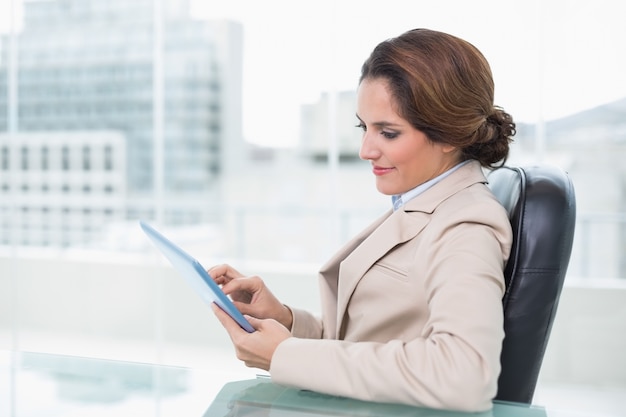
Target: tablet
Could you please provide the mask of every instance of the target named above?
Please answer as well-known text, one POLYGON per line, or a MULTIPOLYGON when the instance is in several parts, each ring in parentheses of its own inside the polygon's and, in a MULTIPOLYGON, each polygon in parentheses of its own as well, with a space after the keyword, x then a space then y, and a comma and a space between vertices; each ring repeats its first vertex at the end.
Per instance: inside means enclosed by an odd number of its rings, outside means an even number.
POLYGON ((208 273, 196 259, 191 256, 144 221, 140 221, 140 226, 154 244, 165 256, 188 283, 202 299, 209 305, 213 303, 217 304, 220 308, 228 314, 245 330, 250 333, 256 331, 236 307, 228 297, 214 281, 208 273))

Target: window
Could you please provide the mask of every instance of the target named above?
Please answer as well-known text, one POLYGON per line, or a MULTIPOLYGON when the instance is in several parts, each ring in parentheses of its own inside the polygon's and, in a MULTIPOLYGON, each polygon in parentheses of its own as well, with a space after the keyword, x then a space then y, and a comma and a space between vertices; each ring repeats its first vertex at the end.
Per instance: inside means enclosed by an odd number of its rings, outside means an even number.
POLYGON ((29 170, 29 151, 28 147, 24 146, 22 147, 21 148, 21 169, 25 171, 29 170))
MULTIPOLYGON (((376 43, 413 27, 417 10, 423 18, 419 24, 451 32, 471 41, 485 54, 493 69, 496 83, 496 102, 512 114, 520 126, 510 162, 544 159, 571 166, 580 199, 591 202, 582 228, 592 241, 604 235, 605 213, 617 222, 610 240, 616 244, 602 254, 579 247, 572 262, 581 274, 590 275, 609 253, 618 258, 626 227, 620 220, 626 202, 622 192, 601 191, 584 178, 601 173, 580 161, 585 152, 574 155, 557 132, 566 132, 558 120, 626 97, 623 76, 626 71, 620 39, 626 39, 620 15, 612 4, 595 10, 591 1, 583 1, 563 14, 558 2, 552 0, 533 8, 522 2, 509 2, 499 11, 517 19, 493 19, 489 30, 464 18, 484 9, 487 3, 454 1, 419 6, 391 1, 406 14, 380 11, 368 0, 358 3, 358 14, 354 2, 320 2, 316 7, 276 0, 290 15, 290 19, 277 19, 272 15, 242 12, 259 6, 249 0, 211 5, 193 1, 192 14, 182 29, 163 32, 163 60, 154 65, 151 48, 154 35, 149 12, 125 14, 122 2, 100 7, 102 0, 82 5, 85 15, 111 30, 96 34, 76 25, 61 35, 45 28, 76 20, 70 9, 76 0, 68 0, 68 9, 43 2, 23 2, 25 22, 17 36, 21 43, 17 78, 21 83, 14 103, 8 103, 10 87, 0 98, 0 107, 17 115, 16 133, 53 132, 54 136, 24 147, 17 138, 17 158, 5 141, 0 149, 0 167, 6 172, 12 163, 26 171, 38 164, 43 172, 55 167, 72 176, 76 169, 87 173, 101 167, 107 178, 75 184, 68 176, 50 183, 50 190, 61 188, 63 195, 83 194, 97 189, 122 200, 127 213, 156 213, 179 226, 195 222, 210 223, 221 229, 237 221, 240 241, 226 248, 233 257, 244 246, 246 256, 293 262, 322 261, 339 242, 347 240, 389 203, 377 194, 367 173, 354 177, 354 184, 343 184, 344 177, 368 166, 357 158, 359 138, 354 125, 355 89, 361 64, 376 43), (293 216, 306 220, 315 210, 319 224, 332 223, 338 227, 312 227, 307 242, 285 234, 273 252, 256 237, 255 226, 272 223, 266 218, 260 219, 254 205, 262 203, 270 191, 277 206, 294 205, 293 216), (228 36, 212 38, 211 20, 229 18, 228 36), (311 191, 292 197, 279 189, 289 189, 296 177, 311 191), (230 170, 252 180, 253 189, 228 183, 230 170), (328 119, 333 105, 337 147, 330 149, 328 119), (601 30, 579 31, 588 24, 600 24, 601 30), (377 204, 359 205, 358 215, 353 205, 371 198, 377 204), (571 94, 571 85, 578 85, 585 94, 571 94), (270 176, 269 166, 276 172, 293 172, 289 175, 270 176), (237 205, 243 214, 236 216, 227 208, 237 205), (154 74, 162 74, 164 82, 153 82, 154 74), (31 158, 39 146, 41 161, 31 158), (144 206, 162 200, 162 208, 144 206), (288 159, 292 165, 282 170, 279 165, 288 159), (121 135, 122 141, 111 139, 110 132, 121 135), (152 97, 163 97, 162 103, 152 103, 152 97), (594 22, 587 22, 584 15, 594 15, 594 22), (229 51, 224 61, 220 51, 229 51), (582 52, 590 57, 580 62, 582 52), (273 42, 280 36, 284 45, 273 42), (367 25, 375 17, 377 25, 367 25)), ((625 119, 617 103, 611 116, 591 117, 566 133, 571 138, 625 119)), ((626 276, 626 264, 604 272, 612 276, 626 276)), ((129 0, 136 11, 153 3, 129 0)), ((267 208, 277 224, 282 215, 274 208, 267 208)), ((602 155, 619 156, 621 147, 614 151, 597 151, 602 155)), ((622 190, 618 181, 606 190, 622 190)), ((0 71, 7 71, 7 60, 0 62, 0 71)), ((120 217, 131 221, 135 216, 126 214, 120 217)), ((598 163, 605 170, 613 163, 598 163)), ((0 117, 0 123, 9 124, 8 118, 0 117)))
MULTIPOLYGON (((153 58, 153 4, 161 0, 124 0, 0 1, 0 202, 3 245, 50 245, 49 252, 63 245, 73 250, 58 251, 63 259, 89 248, 106 262, 117 262, 105 251, 141 256, 150 248, 136 233, 136 219, 156 220, 203 251, 209 262, 240 259, 299 270, 301 265, 320 265, 341 245, 389 208, 389 197, 378 194, 368 164, 358 159, 359 135, 355 126, 355 92, 362 63, 376 43, 417 25, 452 32, 475 44, 490 62, 496 82, 496 102, 513 115, 519 127, 509 163, 524 165, 541 161, 566 167, 574 180, 579 208, 576 240, 567 277, 589 281, 626 280, 626 176, 619 167, 626 154, 626 96, 624 43, 626 32, 621 2, 608 0, 505 2, 490 0, 423 2, 391 0, 382 4, 371 0, 301 2, 285 0, 189 1, 190 19, 182 6, 174 18, 180 30, 164 30, 161 60, 153 58), (18 50, 9 51, 7 20, 16 14, 18 50), (72 10, 77 4, 94 25, 78 24, 72 10), (21 12, 11 15, 6 7, 17 2, 21 12), (17 73, 11 80, 7 71, 11 58, 17 73), (42 217, 38 207, 50 206, 50 213, 42 217), (97 215, 84 213, 85 205, 97 215)), ((162 0, 164 13, 172 12, 174 2, 162 0)), ((96 337, 111 327, 91 326, 96 337)), ((36 309, 18 305, 28 319, 36 309)), ((64 276, 41 277, 69 283, 64 276)), ((560 343, 578 347, 585 343, 560 343)))
POLYGON ((90 147, 88 146, 83 146, 82 151, 82 157, 83 161, 82 166, 84 171, 89 171, 91 168, 91 158, 90 147))
POLYGON ((46 172, 49 168, 49 147, 47 146, 42 146, 41 151, 41 170, 46 172))
POLYGON ((61 149, 61 162, 62 170, 65 171, 69 171, 70 169, 70 151, 69 147, 65 146, 64 145, 61 149))
POLYGON ((6 145, 1 148, 0 158, 1 158, 0 162, 2 171, 6 171, 9 170, 10 164, 10 156, 9 149, 6 145))
POLYGON ((111 171, 113 168, 113 151, 111 146, 108 145, 104 147, 104 167, 105 171, 111 171))

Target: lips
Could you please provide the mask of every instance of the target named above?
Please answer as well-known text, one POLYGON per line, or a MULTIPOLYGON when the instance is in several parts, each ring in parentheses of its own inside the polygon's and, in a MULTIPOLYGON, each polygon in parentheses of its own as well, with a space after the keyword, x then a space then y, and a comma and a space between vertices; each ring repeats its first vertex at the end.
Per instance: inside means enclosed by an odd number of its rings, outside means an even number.
POLYGON ((379 176, 385 175, 394 170, 394 168, 388 168, 377 166, 373 166, 372 169, 374 175, 379 176))

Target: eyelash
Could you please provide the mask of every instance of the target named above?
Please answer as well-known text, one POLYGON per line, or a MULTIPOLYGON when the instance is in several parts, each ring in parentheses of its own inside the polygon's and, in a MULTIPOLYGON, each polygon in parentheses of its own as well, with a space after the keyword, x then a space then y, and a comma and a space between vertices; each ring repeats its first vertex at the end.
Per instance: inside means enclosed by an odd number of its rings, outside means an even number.
MULTIPOLYGON (((379 133, 386 139, 390 139, 388 140, 395 139, 400 134, 396 132, 388 132, 383 130, 379 133)), ((358 123, 355 127, 362 129, 366 133, 367 129, 364 123, 358 123)))

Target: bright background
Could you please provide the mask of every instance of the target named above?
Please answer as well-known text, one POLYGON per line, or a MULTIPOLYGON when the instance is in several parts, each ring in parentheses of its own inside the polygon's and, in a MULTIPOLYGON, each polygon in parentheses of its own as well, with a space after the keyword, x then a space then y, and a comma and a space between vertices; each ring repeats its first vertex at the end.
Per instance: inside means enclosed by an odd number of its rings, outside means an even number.
MULTIPOLYGON (((272 148, 263 164, 246 164, 220 182, 220 199, 196 198, 193 203, 221 213, 222 224, 190 224, 172 232, 206 264, 234 262, 242 271, 263 276, 282 301, 314 310, 318 308, 316 272, 321 261, 364 223, 388 208, 389 200, 377 194, 365 163, 301 159, 302 105, 319 103, 321 94, 355 90, 361 64, 378 42, 419 26, 450 32, 476 45, 490 61, 496 83, 496 103, 511 113, 518 122, 535 124, 525 138, 538 139, 545 125, 555 146, 544 154, 525 147, 523 161, 556 163, 569 170, 574 179, 579 205, 575 249, 536 396, 539 404, 584 410, 585 415, 617 415, 626 389, 626 304, 624 228, 626 224, 626 174, 623 169, 626 110, 618 105, 602 111, 613 116, 613 122, 594 124, 602 118, 580 117, 578 113, 626 98, 626 29, 620 0, 566 1, 521 0, 362 1, 193 0, 190 7, 197 19, 231 19, 243 24, 243 76, 241 129, 248 144, 272 148), (195 245, 198 235, 212 240, 208 245, 195 245), (572 114, 574 120, 555 120, 572 114)), ((132 219, 126 224, 115 225, 107 251, 94 251, 92 247, 46 248, 12 246, 0 248, 0 349, 13 349, 201 367, 218 366, 234 374, 243 370, 234 359, 228 338, 208 310, 146 242, 132 219)), ((19 31, 20 1, 0 0, 0 32, 11 28, 11 7, 19 31)), ((339 124, 353 126, 355 119, 341 114, 339 124)), ((158 197, 149 196, 144 203, 158 205, 158 197)))
POLYGON ((383 2, 368 0, 297 2, 284 0, 211 2, 196 0, 192 4, 195 14, 200 17, 233 19, 244 23, 244 131, 247 139, 255 143, 280 146, 293 144, 293 138, 297 136, 298 105, 317 100, 321 91, 355 89, 361 64, 378 42, 414 28, 423 27, 448 32, 467 40, 479 48, 491 64, 496 84, 496 101, 520 121, 529 122, 560 117, 626 97, 626 50, 624 46, 626 35, 621 2, 614 0, 574 2, 564 0, 534 1, 462 0, 423 1, 391 0, 383 2))

